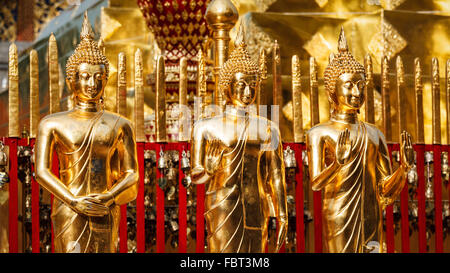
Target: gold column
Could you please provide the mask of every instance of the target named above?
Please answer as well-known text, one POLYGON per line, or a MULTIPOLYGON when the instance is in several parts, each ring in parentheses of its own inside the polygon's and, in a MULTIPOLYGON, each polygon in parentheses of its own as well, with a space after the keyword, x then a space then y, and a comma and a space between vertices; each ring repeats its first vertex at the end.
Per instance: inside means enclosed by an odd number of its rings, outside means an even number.
POLYGON ((164 57, 160 54, 157 59, 156 84, 156 99, 155 116, 156 138, 156 142, 164 142, 167 140, 166 129, 166 103, 165 74, 165 66, 164 57))
POLYGON ((8 69, 9 89, 8 93, 9 99, 9 103, 8 110, 9 114, 8 125, 8 137, 20 137, 19 118, 19 80, 18 61, 18 57, 17 46, 13 42, 9 48, 9 71, 8 69))
MULTIPOLYGON (((143 73, 142 54, 140 49, 137 49, 135 53, 135 78, 134 82, 135 92, 135 128, 136 142, 145 142, 146 140, 144 129, 144 102, 143 79, 143 73)), ((125 98, 126 100, 126 95, 125 98)))
POLYGON ((433 144, 441 144, 441 140, 440 107, 440 89, 439 66, 438 59, 434 57, 432 60, 432 73, 431 71, 432 79, 432 126, 433 124, 432 138, 433 144))
POLYGON ((258 59, 260 72, 261 77, 260 82, 260 87, 259 92, 257 95, 257 113, 259 116, 259 109, 260 105, 267 105, 266 97, 265 92, 265 85, 267 78, 267 62, 265 50, 266 49, 262 48, 260 50, 259 57, 259 61, 258 59))
POLYGON ((58 55, 58 51, 56 39, 53 33, 50 36, 48 46, 48 68, 49 80, 48 84, 49 88, 49 110, 50 114, 52 114, 60 111, 59 83, 59 74, 58 55))
POLYGON ((186 133, 188 128, 184 128, 185 121, 188 117, 184 116, 188 113, 183 112, 188 108, 187 93, 188 80, 187 75, 187 58, 183 56, 180 60, 179 84, 179 107, 180 105, 179 112, 180 116, 179 117, 179 141, 187 141, 189 140, 189 136, 184 137, 186 133))
POLYGON ((389 67, 388 60, 386 56, 384 56, 382 61, 381 70, 381 84, 382 94, 383 126, 384 132, 387 142, 392 141, 392 128, 390 112, 390 101, 389 92, 390 88, 389 73, 389 67))
POLYGON ((425 144, 424 129, 424 124, 423 101, 423 91, 422 72, 420 60, 419 58, 415 58, 414 62, 415 68, 414 72, 415 79, 414 90, 415 88, 416 108, 416 143, 421 144, 425 144))
POLYGON ((214 74, 215 82, 214 103, 222 108, 224 103, 222 96, 218 91, 218 75, 220 68, 228 58, 229 52, 229 40, 230 42, 229 31, 233 28, 239 17, 237 9, 230 0, 213 0, 208 6, 205 15, 206 22, 208 23, 209 27, 212 31, 212 37, 214 41, 214 74))
POLYGON ((275 39, 275 42, 272 48, 272 64, 273 86, 273 105, 278 105, 280 108, 283 107, 282 98, 282 89, 281 68, 281 61, 280 50, 278 42, 275 39))
POLYGON ((293 126, 294 142, 298 143, 303 142, 303 128, 302 111, 302 107, 301 76, 301 72, 300 61, 297 55, 292 56, 292 88, 293 122, 293 126))
POLYGON ((311 127, 312 127, 317 124, 320 123, 319 108, 319 96, 318 81, 317 74, 318 76, 317 65, 314 57, 310 57, 310 107, 311 123, 311 127))
MULTIPOLYGON (((124 52, 120 52, 118 55, 118 64, 117 81, 118 87, 117 85, 116 104, 116 112, 121 115, 125 117, 127 116, 126 110, 127 104, 126 100, 127 88, 127 84, 126 61, 126 56, 124 52)), ((142 69, 142 65, 141 63, 141 67, 142 69)), ((135 69, 137 69, 136 66, 135 69)))
POLYGON ((396 60, 397 82, 397 91, 398 107, 399 137, 404 129, 405 131, 406 129, 406 109, 403 102, 406 101, 404 97, 405 84, 404 77, 404 68, 402 60, 400 56, 397 56, 396 60))
POLYGON ((40 118, 39 95, 39 68, 37 51, 33 49, 30 52, 30 125, 29 129, 31 138, 35 138, 37 134, 37 131, 40 118))
POLYGON ((206 99, 207 91, 206 74, 205 57, 202 51, 203 50, 199 50, 198 54, 197 85, 197 95, 201 101, 200 106, 200 117, 205 117, 206 113, 205 114, 205 109, 207 104, 206 99))
POLYGON ((375 119, 374 98, 374 92, 373 71, 373 67, 372 60, 370 54, 367 54, 365 58, 366 80, 366 97, 365 112, 365 116, 366 122, 373 124, 375 124, 375 119))

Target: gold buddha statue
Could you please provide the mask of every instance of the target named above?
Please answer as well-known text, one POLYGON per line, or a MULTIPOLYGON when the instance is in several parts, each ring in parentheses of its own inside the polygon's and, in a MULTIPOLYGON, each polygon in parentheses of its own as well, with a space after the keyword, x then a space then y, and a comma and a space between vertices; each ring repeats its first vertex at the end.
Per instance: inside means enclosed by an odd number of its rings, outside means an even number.
POLYGON ((319 124, 310 129, 306 135, 306 141, 312 190, 317 191, 323 190, 323 221, 325 245, 328 252, 384 252, 383 241, 382 211, 398 197, 405 184, 406 173, 414 163, 414 152, 412 147, 410 135, 406 132, 402 131, 400 152, 401 158, 400 166, 395 172, 391 173, 391 164, 385 138, 383 134, 375 125, 364 122, 358 119, 359 108, 364 104, 365 76, 365 68, 355 60, 349 51, 344 33, 342 28, 339 39, 338 48, 339 52, 335 55, 330 56, 330 61, 324 73, 324 80, 331 108, 330 120, 319 124))
POLYGON ((55 196, 51 216, 53 220, 55 252, 117 252, 118 227, 120 216, 119 206, 136 199, 138 178, 136 147, 135 139, 131 122, 122 116, 104 110, 101 102, 108 75, 108 61, 94 41, 92 29, 85 13, 81 34, 81 40, 74 53, 68 60, 66 68, 66 82, 74 97, 75 105, 72 110, 51 114, 42 119, 39 125, 35 147, 36 155, 36 176, 38 183, 55 196), (54 151, 59 159, 60 178, 54 175, 51 170, 54 151))
POLYGON ((270 215, 276 217, 278 222, 275 250, 278 251, 285 239, 287 226, 287 213, 286 190, 282 144, 278 127, 275 123, 257 115, 254 102, 260 85, 260 71, 257 63, 251 60, 243 40, 244 34, 241 26, 235 49, 219 71, 219 90, 226 99, 226 110, 217 116, 201 119, 195 123, 192 138, 191 152, 193 164, 191 174, 193 183, 198 184, 206 183, 205 204, 205 216, 208 235, 207 240, 209 253, 264 253, 268 240, 268 223, 270 215))

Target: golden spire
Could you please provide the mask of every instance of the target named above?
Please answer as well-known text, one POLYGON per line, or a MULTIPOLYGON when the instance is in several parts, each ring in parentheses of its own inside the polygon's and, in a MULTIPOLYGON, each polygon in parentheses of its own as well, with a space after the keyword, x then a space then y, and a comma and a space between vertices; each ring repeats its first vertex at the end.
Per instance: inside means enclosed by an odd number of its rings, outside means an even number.
POLYGON ((94 34, 90 23, 87 15, 87 11, 85 11, 80 36, 81 40, 86 39, 94 40, 94 34))
POLYGON ((348 46, 347 41, 345 35, 343 26, 342 25, 341 29, 338 42, 338 49, 339 53, 348 52, 348 46))

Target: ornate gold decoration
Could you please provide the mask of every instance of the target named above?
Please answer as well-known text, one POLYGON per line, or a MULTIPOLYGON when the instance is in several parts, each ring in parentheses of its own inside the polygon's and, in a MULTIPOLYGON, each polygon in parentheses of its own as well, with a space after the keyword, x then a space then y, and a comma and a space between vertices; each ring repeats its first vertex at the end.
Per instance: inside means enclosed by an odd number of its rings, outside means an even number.
POLYGON ((406 130, 406 108, 403 104, 403 103, 406 99, 404 94, 405 90, 404 68, 403 63, 403 62, 400 56, 397 56, 396 62, 397 78, 397 90, 398 112, 398 121, 399 134, 400 136, 402 131, 406 130))
POLYGON ((382 56, 386 56, 389 60, 393 58, 407 46, 407 42, 392 25, 383 19, 380 32, 376 33, 371 39, 368 45, 369 52, 379 61, 382 57, 382 56))
POLYGON ((8 103, 8 110, 9 114, 8 123, 8 137, 20 137, 19 118, 19 80, 18 59, 18 55, 16 43, 12 43, 9 48, 9 55, 8 78, 9 82, 8 103))
POLYGON ((422 71, 421 64, 419 58, 414 58, 414 86, 416 101, 416 134, 417 140, 416 138, 416 143, 423 144, 425 143, 425 139, 424 134, 425 134, 424 125, 423 99, 423 92, 422 71))
POLYGON ((310 114, 311 126, 313 126, 319 123, 320 121, 319 111, 316 110, 319 109, 319 95, 317 69, 317 65, 314 57, 310 57, 310 71, 309 69, 310 75, 310 114))
POLYGON ((433 144, 441 144, 441 132, 440 109, 440 83, 439 68, 439 64, 438 59, 434 57, 432 60, 431 82, 432 92, 432 121, 433 129, 432 138, 433 144))
POLYGON ((40 118, 40 114, 39 91, 39 67, 37 51, 33 49, 30 52, 30 125, 29 129, 31 138, 35 138, 37 134, 38 126, 40 118))
POLYGON ((50 36, 48 46, 48 68, 49 82, 48 87, 49 85, 50 109, 50 114, 55 113, 60 111, 59 80, 59 72, 58 55, 58 51, 56 39, 53 33, 50 36))
POLYGON ((144 91, 143 86, 144 82, 143 77, 143 70, 142 53, 140 49, 138 48, 135 53, 135 61, 134 65, 135 69, 134 85, 135 91, 135 124, 136 142, 146 142, 146 137, 144 131, 144 91))
POLYGON ((205 15, 206 21, 212 31, 212 35, 214 42, 215 55, 214 62, 214 79, 215 84, 214 103, 220 107, 224 106, 223 94, 219 85, 219 70, 228 58, 229 50, 229 40, 230 42, 229 32, 237 21, 239 16, 236 7, 232 4, 230 0, 213 0, 208 6, 205 15))
POLYGON ((385 136, 387 141, 392 141, 392 128, 391 119, 390 98, 390 94, 389 96, 390 91, 389 68, 388 59, 385 55, 382 59, 381 70, 381 90, 382 96, 383 128, 385 136))
POLYGON ((127 84, 126 61, 126 56, 124 52, 120 52, 118 55, 118 62, 117 81, 118 87, 117 85, 116 104, 116 112, 122 116, 126 116, 127 112, 126 113, 127 102, 126 104, 127 92, 127 84))
POLYGON ((297 55, 292 56, 292 86, 293 120, 293 124, 294 142, 298 143, 303 142, 303 124, 302 111, 302 107, 301 74, 300 61, 297 55))
POLYGON ((179 130, 178 132, 179 136, 178 141, 188 141, 190 138, 190 134, 188 134, 189 127, 185 128, 186 121, 189 117, 186 116, 187 113, 183 111, 188 107, 188 100, 187 96, 188 82, 187 59, 185 56, 180 59, 180 66, 179 64, 180 69, 179 76, 179 117, 178 115, 179 121, 179 130))
POLYGON ((282 82, 281 75, 282 77, 281 66, 281 60, 280 49, 279 45, 277 41, 275 41, 272 51, 272 64, 273 92, 273 105, 279 105, 281 108, 283 104, 282 97, 282 82))
POLYGON ((321 62, 326 61, 327 58, 332 49, 330 43, 323 37, 322 33, 318 32, 312 36, 310 40, 303 45, 303 47, 310 55, 315 57, 317 60, 321 62))
POLYGON ((373 68, 372 59, 370 55, 371 54, 367 54, 365 58, 366 83, 366 94, 365 111, 366 109, 365 115, 366 121, 369 123, 375 124, 375 105, 374 91, 373 72, 373 68))
POLYGON ((165 76, 165 67, 164 56, 160 55, 157 59, 156 82, 156 108, 155 112, 156 134, 156 142, 163 142, 167 141, 166 126, 166 99, 165 76))

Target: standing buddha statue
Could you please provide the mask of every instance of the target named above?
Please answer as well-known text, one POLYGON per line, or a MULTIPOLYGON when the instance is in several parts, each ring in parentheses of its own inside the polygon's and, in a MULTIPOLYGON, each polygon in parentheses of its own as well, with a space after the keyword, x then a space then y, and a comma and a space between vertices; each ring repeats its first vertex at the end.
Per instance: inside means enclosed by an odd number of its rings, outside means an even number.
POLYGON ((54 231, 55 252, 117 252, 118 226, 120 215, 119 205, 128 203, 136 198, 138 180, 136 146, 131 121, 115 113, 105 111, 102 105, 102 97, 108 76, 108 61, 93 39, 93 32, 85 12, 81 35, 81 40, 74 53, 68 60, 66 68, 66 82, 74 96, 75 106, 72 110, 51 114, 42 119, 39 125, 35 147, 36 155, 36 176, 38 183, 55 196, 51 215, 54 231), (59 160, 59 177, 53 174, 51 170, 53 160, 59 160))
POLYGON ((227 101, 226 111, 219 115, 197 121, 194 126, 191 150, 193 166, 191 173, 193 183, 206 184, 205 205, 205 216, 208 235, 208 252, 243 253, 264 253, 268 238, 268 223, 270 215, 276 217, 278 222, 275 251, 279 250, 285 240, 287 224, 287 204, 282 143, 278 127, 275 123, 257 115, 254 102, 260 85, 260 71, 257 63, 251 60, 244 41, 241 27, 234 50, 219 72, 219 91, 227 101))
POLYGON ((392 173, 388 150, 383 133, 372 124, 366 123, 358 119, 359 108, 364 104, 365 76, 365 68, 357 62, 349 51, 344 32, 342 27, 338 44, 339 53, 330 56, 330 61, 324 73, 324 79, 331 110, 330 120, 319 124, 310 129, 306 135, 306 141, 312 190, 317 191, 323 190, 323 221, 325 245, 328 252, 383 252, 383 236, 382 211, 398 197, 405 184, 407 172, 414 163, 414 152, 412 147, 410 135, 404 130, 401 135, 400 164, 398 169, 392 173))

